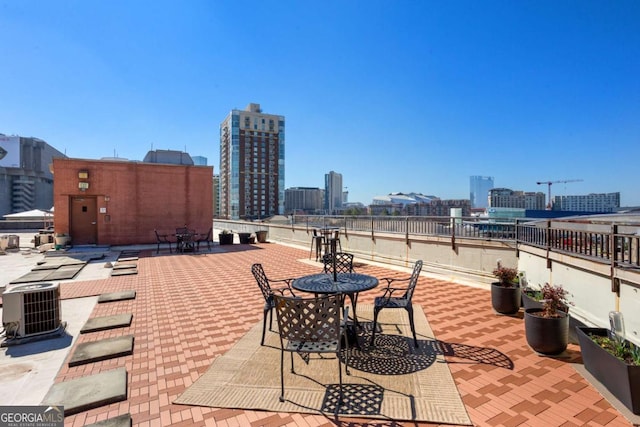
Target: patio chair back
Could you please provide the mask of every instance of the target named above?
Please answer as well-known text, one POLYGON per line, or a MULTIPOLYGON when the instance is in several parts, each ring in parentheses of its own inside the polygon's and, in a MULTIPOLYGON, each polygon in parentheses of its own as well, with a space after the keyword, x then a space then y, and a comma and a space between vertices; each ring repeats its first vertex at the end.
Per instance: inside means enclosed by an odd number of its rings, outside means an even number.
MULTIPOLYGON (((310 298, 289 297, 278 295, 273 295, 278 322, 281 352, 281 392, 280 401, 284 401, 284 352, 289 352, 291 356, 291 372, 295 374, 293 359, 293 353, 334 353, 338 362, 340 393, 340 402, 343 398, 342 383, 342 373, 340 356, 342 341, 348 346, 345 327, 341 319, 341 296, 336 294, 310 298)), ((344 359, 346 372, 349 374, 346 355, 344 359)))
POLYGON ((252 273, 258 285, 265 300, 265 303, 263 309, 263 328, 262 332, 261 345, 264 345, 264 342, 266 330, 267 316, 269 317, 269 330, 272 330, 273 315, 274 301, 274 294, 278 293, 282 295, 286 292, 290 295, 295 296, 289 285, 293 279, 269 280, 267 277, 261 264, 256 263, 251 266, 252 273), (272 287, 270 282, 285 284, 285 286, 273 288, 272 287))
POLYGON ((272 301, 273 294, 270 287, 268 279, 261 264, 257 263, 252 265, 251 270, 264 298, 266 302, 272 301))
POLYGON ((334 271, 334 256, 335 258, 335 273, 350 273, 354 272, 353 265, 353 261, 354 255, 349 253, 341 252, 334 253, 327 253, 323 255, 324 272, 332 274, 334 271))
POLYGON ((159 234, 157 230, 158 229, 154 229, 155 237, 156 235, 157 245, 157 253, 159 253, 160 245, 160 244, 165 243, 167 243, 169 247, 171 253, 172 253, 171 242, 168 238, 168 236, 164 234, 159 234))
POLYGON ((375 297, 374 302, 374 316, 371 339, 371 345, 374 345, 379 312, 383 309, 397 309, 401 308, 406 310, 408 315, 411 330, 416 348, 419 346, 416 335, 413 312, 412 299, 423 264, 423 260, 418 260, 414 265, 412 275, 408 278, 385 278, 387 285, 382 296, 375 297))
POLYGON ((206 235, 197 239, 196 242, 197 246, 197 250, 199 250, 200 243, 206 243, 208 248, 208 249, 212 249, 210 245, 212 240, 212 226, 208 231, 206 235))
POLYGON ((409 286, 403 297, 410 302, 411 302, 419 277, 423 264, 423 260, 418 260, 414 265, 413 271, 409 281, 409 286))

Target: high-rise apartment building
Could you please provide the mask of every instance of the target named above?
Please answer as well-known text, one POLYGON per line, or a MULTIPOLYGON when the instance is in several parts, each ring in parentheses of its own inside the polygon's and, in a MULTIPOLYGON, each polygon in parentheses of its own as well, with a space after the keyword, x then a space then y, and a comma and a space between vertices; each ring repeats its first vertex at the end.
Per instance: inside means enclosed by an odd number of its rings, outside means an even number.
POLYGON ((342 207, 343 194, 342 181, 342 174, 331 171, 327 174, 325 174, 325 199, 324 208, 327 214, 336 214, 338 210, 342 207))
POLYGON ((487 208, 488 206, 489 191, 494 188, 494 178, 487 176, 470 176, 470 199, 472 208, 487 208))
POLYGON ((220 196, 219 201, 221 217, 231 219, 250 218, 248 219, 261 218, 284 213, 285 147, 285 116, 263 113, 259 104, 250 103, 245 110, 232 110, 220 125, 220 196))
POLYGON ((324 196, 324 190, 319 188, 307 187, 293 187, 285 190, 285 213, 287 214, 301 211, 310 214, 318 214, 322 212, 324 196))
POLYGON ((616 209, 620 207, 620 192, 615 192, 613 193, 605 193, 581 195, 554 196, 553 210, 584 212, 589 212, 608 213, 616 211, 616 209))
POLYGON ((489 207, 512 208, 516 208, 532 210, 545 210, 545 194, 541 192, 530 192, 516 191, 505 188, 496 188, 489 191, 489 207))

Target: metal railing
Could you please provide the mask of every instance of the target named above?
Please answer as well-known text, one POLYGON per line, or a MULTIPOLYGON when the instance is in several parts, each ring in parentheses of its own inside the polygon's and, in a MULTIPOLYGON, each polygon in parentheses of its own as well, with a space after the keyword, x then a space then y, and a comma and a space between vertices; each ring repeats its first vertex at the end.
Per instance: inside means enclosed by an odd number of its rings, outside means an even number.
POLYGON ((453 246, 457 238, 506 241, 515 245, 524 244, 545 249, 549 251, 565 253, 618 267, 640 268, 640 220, 622 218, 613 216, 611 220, 603 219, 558 219, 548 220, 532 219, 456 217, 372 216, 332 216, 296 215, 291 217, 291 225, 302 226, 308 229, 331 226, 338 227, 347 235, 352 231, 371 233, 372 238, 379 233, 404 235, 408 239, 410 235, 423 236, 434 236, 450 238, 453 246))

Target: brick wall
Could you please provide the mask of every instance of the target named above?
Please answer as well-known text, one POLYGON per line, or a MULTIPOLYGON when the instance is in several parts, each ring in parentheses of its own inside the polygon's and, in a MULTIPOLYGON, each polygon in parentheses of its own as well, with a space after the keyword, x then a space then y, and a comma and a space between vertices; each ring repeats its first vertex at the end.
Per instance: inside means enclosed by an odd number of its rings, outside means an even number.
POLYGON ((55 158, 53 162, 54 182, 54 232, 71 234, 71 221, 70 202, 73 197, 95 197, 97 205, 97 243, 113 245, 155 243, 154 227, 164 234, 174 233, 176 228, 185 225, 205 234, 212 225, 213 211, 212 167, 145 163, 125 161, 72 159, 55 158), (79 181, 89 182, 89 188, 84 192, 78 188, 79 181), (77 174, 81 171, 88 171, 88 179, 80 179, 77 174))

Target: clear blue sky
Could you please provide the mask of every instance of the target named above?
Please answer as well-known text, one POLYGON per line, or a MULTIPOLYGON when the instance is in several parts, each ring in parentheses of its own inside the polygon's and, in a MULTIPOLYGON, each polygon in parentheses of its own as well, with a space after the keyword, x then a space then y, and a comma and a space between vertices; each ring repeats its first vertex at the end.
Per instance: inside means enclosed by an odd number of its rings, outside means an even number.
POLYGON ((538 181, 580 179, 584 181, 552 186, 553 194, 582 194, 621 191, 622 205, 640 205, 640 0, 594 1, 428 1, 424 0, 296 1, 122 1, 74 0, 56 1, 0 0, 0 133, 40 137, 72 158, 122 157, 140 161, 149 149, 185 150, 192 155, 206 156, 217 173, 219 160, 219 124, 231 109, 258 102, 266 113, 286 116, 286 186, 324 186, 324 174, 332 170, 341 173, 352 200, 369 204, 374 196, 398 191, 430 194, 446 198, 469 198, 469 175, 493 175, 496 186, 528 191, 547 191, 538 181))

